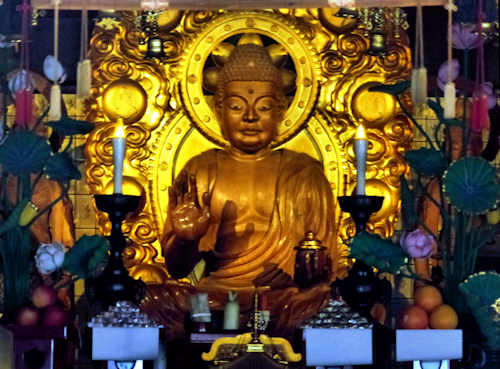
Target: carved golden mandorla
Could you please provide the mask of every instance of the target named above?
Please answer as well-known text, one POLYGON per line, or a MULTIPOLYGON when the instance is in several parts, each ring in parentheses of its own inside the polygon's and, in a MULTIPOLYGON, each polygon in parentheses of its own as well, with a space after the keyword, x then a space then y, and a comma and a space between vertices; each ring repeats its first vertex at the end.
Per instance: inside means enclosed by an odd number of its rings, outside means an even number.
MULTIPOLYGON (((112 162, 111 141, 117 118, 125 118, 127 147, 124 171, 124 193, 144 195, 145 203, 142 212, 128 219, 123 228, 133 242, 124 255, 133 277, 141 277, 147 282, 160 282, 169 275, 164 268, 158 238, 162 234, 168 202, 167 190, 175 176, 191 157, 211 148, 225 145, 212 108, 213 95, 209 92, 217 72, 216 67, 224 62, 232 46, 237 43, 260 43, 266 46, 274 62, 282 68, 282 75, 295 83, 296 88, 290 88, 288 109, 274 145, 306 153, 322 162, 334 196, 351 194, 356 182, 353 148, 353 138, 358 124, 365 124, 370 142, 367 167, 367 194, 385 196, 383 208, 371 220, 369 228, 387 237, 393 232, 399 208, 399 177, 408 170, 401 155, 409 148, 412 136, 410 124, 390 95, 369 91, 369 87, 377 83, 389 83, 409 78, 410 54, 406 37, 392 40, 386 58, 367 55, 368 41, 364 31, 356 22, 335 17, 335 10, 313 9, 282 9, 273 11, 166 11, 159 16, 159 31, 163 41, 166 57, 162 61, 145 59, 145 46, 139 44, 140 33, 134 28, 134 12, 123 13, 121 22, 110 27, 96 26, 91 42, 90 56, 93 64, 93 86, 91 98, 86 101, 87 119, 96 122, 96 128, 89 137, 86 148, 88 182, 92 193, 110 193, 112 189, 112 162)), ((339 247, 343 256, 342 264, 347 264, 348 251, 342 240, 354 234, 355 228, 351 219, 337 208, 334 215, 339 231, 339 247)), ((100 230, 110 231, 105 214, 98 214, 100 230)))

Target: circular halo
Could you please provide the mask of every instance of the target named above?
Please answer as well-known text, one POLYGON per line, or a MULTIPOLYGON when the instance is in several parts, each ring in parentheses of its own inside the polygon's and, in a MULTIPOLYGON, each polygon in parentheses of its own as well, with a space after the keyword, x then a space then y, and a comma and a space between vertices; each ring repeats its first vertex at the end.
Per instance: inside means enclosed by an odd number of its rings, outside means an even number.
POLYGON ((128 78, 122 78, 113 82, 106 88, 103 94, 102 103, 103 111, 110 121, 115 121, 121 118, 125 124, 129 124, 134 123, 140 120, 146 111, 147 107, 147 95, 143 87, 137 82, 128 78))
POLYGON ((228 146, 227 142, 221 133, 217 118, 203 91, 203 74, 206 61, 218 45, 232 36, 243 34, 254 34, 266 36, 285 48, 294 64, 297 77, 295 94, 291 102, 283 120, 278 127, 278 134, 272 146, 276 147, 282 144, 299 132, 308 119, 315 104, 318 92, 319 82, 319 62, 317 56, 317 52, 308 41, 304 39, 300 32, 288 23, 286 19, 278 14, 254 11, 222 16, 207 25, 192 42, 184 57, 181 84, 181 92, 186 109, 195 126, 203 135, 216 144, 222 146, 228 146))

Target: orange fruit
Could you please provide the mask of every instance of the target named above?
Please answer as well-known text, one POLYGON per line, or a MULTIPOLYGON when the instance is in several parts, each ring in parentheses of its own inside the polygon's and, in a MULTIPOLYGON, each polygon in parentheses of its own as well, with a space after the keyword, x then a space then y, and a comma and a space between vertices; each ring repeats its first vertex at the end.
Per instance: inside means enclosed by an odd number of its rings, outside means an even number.
POLYGON ((429 320, 427 312, 419 306, 415 305, 410 305, 404 309, 401 313, 399 317, 399 324, 400 328, 407 329, 426 329, 428 326, 429 320))
POLYGON ((430 327, 434 329, 455 329, 458 324, 458 317, 454 309, 448 305, 444 304, 439 306, 431 313, 430 318, 430 327))
POLYGON ((427 312, 431 312, 438 306, 443 304, 442 296, 439 290, 436 287, 428 285, 430 286, 424 286, 417 289, 414 294, 414 300, 415 304, 421 307, 427 312))

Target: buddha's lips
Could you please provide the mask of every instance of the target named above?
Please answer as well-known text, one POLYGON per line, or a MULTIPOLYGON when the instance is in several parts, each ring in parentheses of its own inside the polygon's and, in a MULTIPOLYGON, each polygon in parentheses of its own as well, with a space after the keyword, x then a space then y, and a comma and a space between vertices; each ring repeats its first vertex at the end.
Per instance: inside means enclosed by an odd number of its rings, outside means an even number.
POLYGON ((240 131, 240 132, 245 135, 252 136, 257 135, 263 131, 256 129, 244 129, 240 131))

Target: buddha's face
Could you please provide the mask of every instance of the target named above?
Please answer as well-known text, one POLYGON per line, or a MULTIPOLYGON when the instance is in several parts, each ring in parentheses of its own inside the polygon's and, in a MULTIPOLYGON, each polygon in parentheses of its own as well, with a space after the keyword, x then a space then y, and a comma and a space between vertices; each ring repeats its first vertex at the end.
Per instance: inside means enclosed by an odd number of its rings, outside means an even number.
POLYGON ((234 81, 228 83, 224 89, 224 96, 221 106, 218 107, 218 111, 221 122, 222 133, 232 146, 241 151, 247 153, 256 153, 268 147, 277 134, 277 128, 283 117, 283 109, 280 104, 275 84, 271 82, 255 81, 234 81))

